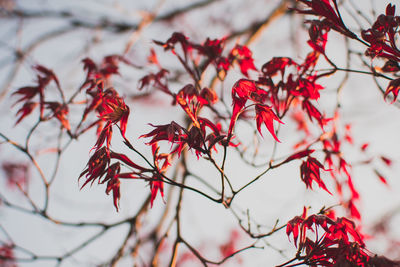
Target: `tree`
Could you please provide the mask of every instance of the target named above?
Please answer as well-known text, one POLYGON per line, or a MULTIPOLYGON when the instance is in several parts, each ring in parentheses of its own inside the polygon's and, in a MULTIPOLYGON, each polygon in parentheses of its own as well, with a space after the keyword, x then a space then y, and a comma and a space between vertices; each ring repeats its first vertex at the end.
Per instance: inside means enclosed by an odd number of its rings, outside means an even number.
POLYGON ((2 169, 0 263, 4 266, 100 266, 211 266, 215 265, 246 266, 399 266, 399 237, 395 224, 399 211, 395 174, 397 151, 395 115, 399 114, 397 97, 400 89, 400 51, 398 47, 400 18, 393 3, 373 0, 360 4, 352 1, 320 0, 239 1, 205 0, 196 2, 148 1, 131 6, 130 1, 84 1, 65 5, 60 2, 2 0, 0 4, 3 27, 1 63, 4 85, 1 91, 3 122, 0 132, 2 169))

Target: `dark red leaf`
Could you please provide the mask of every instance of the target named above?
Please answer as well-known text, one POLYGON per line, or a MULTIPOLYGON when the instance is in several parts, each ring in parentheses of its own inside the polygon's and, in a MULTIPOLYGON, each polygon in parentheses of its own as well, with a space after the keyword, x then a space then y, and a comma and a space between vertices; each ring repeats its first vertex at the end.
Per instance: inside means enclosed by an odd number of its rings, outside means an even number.
POLYGON ((393 99, 391 103, 395 102, 397 99, 400 88, 400 78, 396 79, 395 79, 389 82, 389 84, 385 92, 384 96, 385 100, 391 92, 393 95, 393 99))
POLYGON ((306 185, 306 187, 312 189, 312 183, 313 181, 317 183, 319 187, 326 191, 327 192, 332 195, 332 194, 327 188, 325 184, 322 180, 320 176, 320 169, 327 171, 328 170, 325 170, 322 164, 315 158, 309 156, 305 162, 304 160, 300 167, 301 178, 302 180, 306 185))
POLYGON ((21 116, 17 119, 17 120, 15 124, 16 125, 22 121, 25 117, 32 113, 32 112, 36 107, 39 104, 35 102, 27 102, 18 110, 17 115, 21 116))
POLYGON ((151 201, 151 208, 153 205, 153 203, 157 195, 157 192, 160 192, 162 198, 164 198, 163 185, 162 177, 159 175, 154 175, 153 178, 155 180, 150 181, 151 198, 150 203, 151 201))

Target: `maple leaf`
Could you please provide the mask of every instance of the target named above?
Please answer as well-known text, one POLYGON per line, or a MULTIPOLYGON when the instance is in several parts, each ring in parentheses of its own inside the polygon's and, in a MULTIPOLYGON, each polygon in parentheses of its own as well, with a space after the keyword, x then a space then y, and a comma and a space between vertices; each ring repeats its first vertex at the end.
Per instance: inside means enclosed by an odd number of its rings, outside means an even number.
POLYGON ((215 60, 220 57, 223 50, 225 44, 226 38, 218 39, 210 40, 212 39, 207 38, 203 45, 199 46, 198 48, 199 52, 200 52, 205 55, 209 58, 210 61, 215 60))
POLYGON ((1 166, 7 180, 7 186, 11 189, 15 189, 19 186, 23 187, 21 188, 26 188, 28 184, 29 178, 29 167, 27 164, 23 163, 15 163, 7 161, 3 162, 1 166))
MULTIPOLYGON (((288 237, 289 238, 292 233, 295 246, 297 247, 297 241, 300 231, 304 231, 303 227, 302 225, 306 217, 307 211, 306 207, 304 207, 302 216, 296 216, 287 223, 286 228, 286 233, 288 237)), ((304 243, 304 239, 305 235, 302 234, 302 240, 299 241, 300 245, 300 246, 304 243)))
POLYGON ((21 114, 16 123, 17 125, 23 119, 30 114, 39 103, 40 109, 40 117, 42 120, 45 106, 53 111, 53 115, 58 118, 65 128, 66 128, 70 125, 62 114, 67 109, 66 105, 63 109, 59 108, 59 112, 54 112, 55 104, 47 104, 50 103, 55 103, 53 102, 45 102, 44 90, 52 80, 55 83, 59 91, 61 92, 61 88, 58 79, 52 70, 40 65, 33 66, 33 68, 37 74, 37 86, 31 86, 21 87, 11 95, 20 95, 20 97, 14 104, 25 101, 24 105, 18 110, 17 115, 21 114), (40 100, 36 103, 31 100, 38 95, 40 100))
POLYGON ((322 180, 320 176, 320 169, 322 169, 326 171, 323 166, 316 158, 309 156, 305 162, 304 160, 300 167, 301 177, 302 181, 306 184, 306 187, 312 189, 312 182, 315 181, 318 185, 321 188, 327 192, 332 195, 332 193, 327 189, 325 184, 322 180))
POLYGON ((119 209, 120 191, 120 182, 118 178, 118 176, 120 172, 120 163, 118 162, 109 166, 105 177, 101 183, 104 184, 102 183, 108 182, 107 185, 106 192, 107 196, 112 190, 113 194, 113 202, 115 207, 118 213, 119 209))
POLYGON ((286 233, 288 237, 289 237, 292 233, 295 246, 297 247, 297 241, 299 233, 300 226, 304 219, 298 216, 295 217, 287 223, 286 229, 286 233))
POLYGON ((162 198, 164 198, 163 185, 162 177, 159 175, 154 175, 151 181, 150 182, 151 197, 150 201, 151 203, 151 207, 153 207, 153 203, 156 197, 158 192, 160 192, 162 198))
POLYGON ((43 88, 39 88, 38 86, 25 86, 27 87, 22 87, 20 88, 11 95, 21 95, 21 98, 16 101, 14 105, 18 103, 23 101, 32 99, 35 96, 41 92, 39 91, 43 88))
POLYGON ((21 116, 17 119, 17 120, 15 124, 16 125, 22 121, 25 117, 32 113, 35 108, 37 107, 38 103, 36 102, 27 102, 17 111, 17 115, 21 116))
POLYGON ((117 178, 115 177, 109 181, 107 185, 106 192, 107 196, 112 190, 113 194, 113 203, 118 213, 119 209, 119 201, 121 196, 120 191, 120 180, 117 178))
POLYGON ((311 121, 314 119, 312 118, 316 119, 319 124, 321 128, 325 125, 326 121, 323 117, 321 113, 316 107, 312 105, 310 101, 306 100, 305 99, 302 103, 302 107, 304 111, 305 110, 308 116, 311 121))
POLYGON ((400 66, 398 62, 394 60, 390 59, 386 61, 384 65, 381 69, 381 71, 386 72, 396 72, 400 71, 400 66))
POLYGON ((154 49, 155 48, 151 48, 150 50, 150 54, 147 58, 147 60, 150 64, 154 64, 160 67, 161 69, 161 66, 157 57, 157 55, 154 49))
POLYGON ((150 85, 159 90, 160 90, 169 95, 173 95, 169 89, 168 85, 168 81, 166 77, 169 72, 169 71, 165 69, 162 69, 156 73, 151 73, 143 77, 139 80, 139 84, 138 86, 139 90, 141 90, 146 87, 150 87, 150 85))
POLYGON ((331 231, 331 227, 329 226, 336 225, 336 224, 337 223, 327 216, 322 214, 312 214, 314 215, 310 215, 307 219, 304 220, 303 224, 307 230, 308 229, 313 230, 315 227, 316 226, 322 227, 325 231, 325 232, 329 232, 331 231))
POLYGON ((68 106, 65 104, 64 104, 57 102, 45 102, 46 107, 50 109, 53 113, 53 117, 57 118, 57 119, 65 129, 70 130, 71 128, 68 120, 66 116, 68 115, 69 111, 68 106))
POLYGON ((304 211, 302 217, 297 216, 287 223, 287 235, 293 234, 295 247, 297 247, 297 238, 300 234, 301 239, 298 243, 298 253, 296 257, 305 261, 295 265, 305 264, 311 266, 366 266, 370 259, 364 248, 363 237, 355 226, 354 222, 345 218, 339 218, 335 219, 323 214, 312 215, 306 218, 304 211), (315 238, 314 241, 307 235, 310 230, 315 238))
POLYGON ((175 45, 175 44, 180 43, 185 53, 187 53, 191 47, 187 37, 183 34, 179 32, 174 32, 172 35, 166 42, 154 41, 157 45, 159 45, 163 46, 165 50, 169 50, 174 49, 175 45))
POLYGON ((385 101, 386 99, 390 93, 393 94, 393 99, 391 103, 395 102, 397 100, 398 94, 400 90, 400 78, 396 79, 395 79, 389 82, 389 84, 384 94, 385 101))
POLYGON ((101 104, 100 115, 101 119, 109 122, 114 124, 120 122, 120 130, 123 137, 125 137, 125 134, 127 125, 127 121, 129 116, 130 110, 123 100, 114 90, 109 89, 104 92, 103 100, 101 104))
POLYGON ((106 143, 107 154, 108 152, 109 154, 109 149, 112 137, 112 127, 110 122, 107 122, 107 123, 103 128, 100 133, 96 142, 93 148, 91 148, 96 150, 94 151, 96 151, 102 147, 105 141, 106 143))
POLYGON ((33 68, 38 72, 41 74, 43 74, 42 79, 44 80, 39 79, 39 81, 43 83, 42 86, 46 86, 50 81, 54 81, 56 84, 58 88, 60 88, 60 84, 58 79, 54 72, 51 70, 41 65, 35 65, 33 68))
POLYGON ((218 97, 215 91, 216 90, 214 90, 207 88, 203 88, 200 93, 197 97, 198 101, 203 105, 211 105, 216 103, 217 101, 218 103, 218 97))
POLYGON ((328 31, 330 30, 329 26, 326 25, 326 23, 322 23, 319 21, 313 21, 311 26, 309 29, 310 40, 307 41, 311 48, 318 53, 325 54, 325 49, 327 41, 328 31))
MULTIPOLYGON (((398 24, 398 16, 394 16, 395 10, 395 6, 390 4, 386 7, 386 14, 381 14, 376 20, 370 29, 362 31, 361 34, 362 38, 370 44, 367 49, 366 55, 372 57, 372 58, 377 57, 385 58, 393 61, 394 62, 398 62, 400 59, 400 54, 396 44, 396 34, 398 31, 399 22, 398 24)), ((387 66, 390 72, 391 66, 387 66)))
POLYGON ((260 134, 262 135, 261 128, 262 123, 264 123, 266 127, 273 137, 277 142, 280 142, 276 135, 274 130, 273 123, 274 120, 278 122, 283 124, 283 123, 276 115, 269 106, 257 104, 255 108, 256 112, 256 118, 257 128, 260 134))
POLYGON ((197 118, 196 111, 197 111, 196 107, 193 107, 193 110, 191 109, 189 104, 191 103, 193 99, 197 96, 197 92, 195 87, 191 84, 188 84, 181 89, 176 96, 175 99, 177 102, 182 108, 186 113, 192 121, 194 126, 198 128, 201 126, 197 120, 197 118))
POLYGON ((235 58, 237 60, 240 67, 241 73, 247 77, 249 77, 248 72, 250 70, 257 70, 257 69, 254 64, 254 60, 252 57, 252 53, 248 47, 246 46, 242 46, 237 44, 231 51, 228 58, 229 62, 233 62, 235 58))
MULTIPOLYGON (((300 95, 307 99, 311 99, 318 100, 320 96, 319 91, 324 88, 323 87, 315 82, 315 76, 309 76, 306 78, 299 78, 297 81, 296 90, 291 90, 290 92, 291 94, 296 96, 300 96, 300 95)), ((310 102, 307 100, 303 101, 306 102, 310 102)))
POLYGON ((240 79, 240 80, 236 82, 232 88, 232 97, 234 98, 247 99, 245 100, 251 99, 252 94, 257 91, 257 88, 255 83, 253 80, 245 79, 240 79))
POLYGON ((102 148, 96 150, 94 154, 90 157, 89 161, 88 161, 86 169, 81 173, 78 180, 84 175, 86 174, 86 180, 82 186, 81 185, 81 189, 90 182, 93 184, 96 179, 99 178, 105 174, 106 170, 109 165, 110 161, 110 156, 106 147, 102 147, 102 148))
POLYGON ((169 124, 161 125, 155 125, 149 124, 153 127, 155 127, 155 129, 148 133, 140 136, 140 138, 145 137, 145 138, 152 137, 154 137, 146 144, 151 145, 152 145, 158 142, 159 141, 163 141, 163 140, 171 142, 172 144, 176 144, 178 145, 177 150, 179 154, 180 155, 189 133, 188 131, 177 123, 173 121, 169 124))
POLYGON ((344 217, 339 217, 341 218, 337 218, 336 224, 331 230, 332 235, 336 237, 341 239, 348 244, 349 244, 349 239, 350 237, 362 247, 365 247, 365 243, 363 241, 363 237, 359 232, 356 227, 354 222, 344 217))
POLYGON ((286 67, 292 65, 296 64, 291 58, 285 57, 275 57, 263 65, 261 69, 264 75, 267 76, 275 76, 279 71, 283 77, 286 67))
POLYGON ((355 205, 353 200, 351 199, 350 199, 347 204, 348 208, 350 211, 350 213, 351 217, 356 219, 361 220, 361 215, 359 211, 355 205))
POLYGON ((152 179, 150 181, 151 200, 150 198, 151 206, 152 208, 153 204, 153 200, 154 201, 159 191, 163 199, 164 198, 163 183, 163 177, 162 175, 167 169, 170 164, 170 155, 168 154, 158 154, 159 148, 157 144, 153 144, 152 147, 152 151, 154 159, 154 163, 157 170, 153 175, 152 179))
POLYGON ((228 136, 231 136, 233 131, 234 126, 239 116, 247 101, 247 100, 251 98, 252 93, 257 91, 257 88, 253 80, 241 79, 240 80, 236 82, 232 88, 233 110, 228 132, 228 136))

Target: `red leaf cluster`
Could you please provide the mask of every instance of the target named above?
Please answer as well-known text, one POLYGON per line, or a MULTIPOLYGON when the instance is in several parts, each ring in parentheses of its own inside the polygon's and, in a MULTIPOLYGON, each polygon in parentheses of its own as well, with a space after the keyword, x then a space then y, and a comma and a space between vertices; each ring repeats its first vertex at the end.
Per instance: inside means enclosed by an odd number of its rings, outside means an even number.
POLYGON ((80 174, 79 179, 81 179, 85 174, 86 180, 81 187, 81 189, 90 183, 92 185, 97 179, 99 184, 104 184, 106 181, 107 183, 106 193, 109 194, 112 190, 113 196, 114 205, 118 212, 120 193, 120 178, 126 178, 130 179, 135 178, 139 178, 147 172, 151 172, 151 170, 145 168, 133 162, 125 155, 110 151, 104 146, 95 151, 89 160, 86 169, 80 174), (121 173, 121 162, 125 164, 131 168, 136 170, 128 173, 121 173), (116 163, 110 164, 112 159, 118 160, 116 163))
POLYGON ((344 23, 340 14, 338 7, 337 0, 297 0, 310 8, 311 9, 300 10, 302 9, 296 9, 299 13, 319 16, 324 18, 323 23, 327 26, 338 32, 351 38, 356 38, 356 35, 347 28, 344 23))
POLYGON ((218 143, 222 142, 226 136, 226 135, 221 132, 220 126, 216 125, 208 119, 201 117, 196 118, 199 127, 191 127, 189 130, 173 121, 169 124, 161 125, 150 125, 156 128, 148 133, 141 136, 146 138, 153 137, 147 144, 152 145, 160 141, 167 141, 176 146, 169 153, 178 153, 179 156, 186 146, 190 149, 194 149, 198 157, 204 154, 211 153, 211 149, 218 143), (207 131, 208 127, 211 131, 207 131))
POLYGON ((33 67, 33 68, 37 74, 37 86, 28 86, 20 88, 12 94, 22 96, 16 101, 14 105, 24 101, 24 103, 22 106, 17 112, 18 117, 16 124, 20 123, 25 117, 29 115, 39 106, 40 112, 39 120, 46 120, 50 119, 54 117, 60 122, 62 127, 69 131, 71 127, 67 118, 68 112, 69 112, 68 107, 64 102, 46 101, 45 92, 46 87, 53 81, 60 93, 61 91, 61 87, 59 81, 57 77, 53 71, 41 65, 37 65, 33 67), (49 111, 49 114, 45 116, 44 111, 49 111), (38 95, 38 101, 33 99, 38 95))
POLYGON ((331 218, 323 214, 312 215, 307 217, 305 210, 302 216, 296 216, 287 223, 286 232, 289 237, 293 236, 294 243, 298 249, 297 259, 301 262, 297 265, 306 264, 310 266, 369 266, 370 257, 365 249, 365 245, 363 241, 363 237, 356 229, 354 222, 343 217, 339 218, 331 218))

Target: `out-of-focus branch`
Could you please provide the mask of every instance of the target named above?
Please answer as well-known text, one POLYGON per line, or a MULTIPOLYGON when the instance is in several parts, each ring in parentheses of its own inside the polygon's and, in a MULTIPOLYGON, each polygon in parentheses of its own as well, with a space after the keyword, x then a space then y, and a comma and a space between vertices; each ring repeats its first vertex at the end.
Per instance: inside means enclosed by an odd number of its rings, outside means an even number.
POLYGON ((249 45, 254 42, 267 27, 274 21, 286 13, 291 12, 288 8, 289 3, 293 1, 290 0, 282 0, 280 4, 274 9, 262 20, 256 22, 248 26, 247 28, 230 33, 227 39, 234 39, 240 36, 248 35, 247 39, 244 42, 245 45, 249 45))

